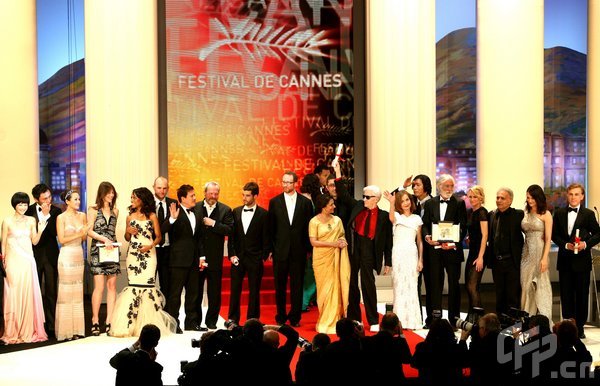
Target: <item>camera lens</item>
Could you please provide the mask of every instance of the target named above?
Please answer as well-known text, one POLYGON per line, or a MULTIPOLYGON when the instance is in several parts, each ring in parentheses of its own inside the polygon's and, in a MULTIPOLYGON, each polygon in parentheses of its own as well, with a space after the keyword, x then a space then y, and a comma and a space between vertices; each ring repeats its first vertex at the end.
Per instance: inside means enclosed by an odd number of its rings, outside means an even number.
POLYGON ((465 331, 471 331, 471 330, 473 327, 473 323, 471 323, 462 319, 459 318, 456 320, 455 327, 465 331))

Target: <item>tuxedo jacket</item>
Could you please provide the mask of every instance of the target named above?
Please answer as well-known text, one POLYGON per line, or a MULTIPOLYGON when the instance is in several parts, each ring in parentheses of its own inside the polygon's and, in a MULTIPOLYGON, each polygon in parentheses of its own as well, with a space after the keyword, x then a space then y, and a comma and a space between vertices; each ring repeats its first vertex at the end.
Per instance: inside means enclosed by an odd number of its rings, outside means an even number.
MULTIPOLYGON (((450 221, 454 224, 460 226, 460 240, 455 243, 457 249, 453 250, 443 251, 454 256, 457 261, 463 261, 464 259, 462 240, 465 238, 467 230, 467 219, 466 206, 464 201, 458 199, 453 195, 450 197, 447 207, 444 219, 441 219, 440 208, 440 196, 438 195, 426 201, 424 204, 423 224, 422 229, 424 235, 432 235, 432 226, 442 221, 450 221)), ((442 251, 440 248, 435 251, 442 251)))
POLYGON ((600 227, 592 210, 580 206, 577 216, 575 220, 572 232, 568 234, 568 212, 567 208, 556 208, 553 219, 552 241, 559 247, 557 263, 557 269, 560 270, 579 272, 591 271, 592 267, 591 248, 600 242, 600 227), (579 229, 579 236, 581 241, 585 241, 587 246, 585 250, 580 250, 577 254, 565 248, 567 243, 574 243, 576 230, 579 229))
MULTIPOLYGON (((386 267, 392 265, 391 260, 392 243, 393 239, 392 230, 392 225, 389 219, 389 212, 378 208, 377 222, 374 241, 375 252, 375 270, 380 273, 384 263, 386 267)), ((358 234, 356 231, 356 216, 365 209, 363 200, 356 200, 350 197, 348 192, 348 197, 342 198, 348 201, 349 196, 354 202, 346 228, 346 236, 348 243, 348 250, 350 255, 354 257, 354 251, 358 234)))
POLYGON ((196 226, 193 233, 188 216, 185 212, 184 208, 180 207, 179 214, 175 222, 171 224, 168 216, 161 226, 161 232, 164 234, 168 232, 170 239, 170 248, 169 267, 178 268, 198 267, 199 263, 199 256, 204 256, 204 250, 201 237, 202 229, 201 223, 202 219, 201 214, 198 214, 196 209, 194 209, 194 214, 196 218, 196 226))
POLYGON ((234 222, 232 235, 228 238, 228 252, 229 256, 237 256, 240 260, 244 260, 256 262, 267 259, 270 251, 270 244, 268 216, 267 210, 257 205, 246 233, 244 233, 243 225, 241 217, 244 206, 239 206, 233 210, 233 216, 234 222))
MULTIPOLYGON (((508 227, 511 247, 511 255, 513 259, 513 264, 516 269, 520 269, 520 265, 524 242, 523 234, 521 230, 521 223, 524 217, 524 211, 510 207, 506 211, 502 218, 502 227, 508 227)), ((489 258, 487 262, 486 262, 490 268, 494 267, 496 256, 494 256, 494 237, 496 230, 496 217, 499 213, 497 209, 489 213, 488 230, 488 244, 489 258)))
POLYGON ((230 207, 218 201, 216 206, 209 217, 206 208, 204 208, 204 200, 196 204, 196 209, 199 214, 198 218, 202 228, 201 238, 208 265, 207 270, 214 271, 222 270, 223 262, 225 237, 230 235, 233 229, 234 222, 230 207), (204 225, 202 221, 203 217, 208 217, 216 221, 214 227, 204 225))
POLYGON ((281 260, 286 260, 290 256, 306 258, 306 254, 311 249, 308 234, 308 224, 313 215, 312 203, 309 199, 298 193, 296 197, 296 203, 291 225, 289 219, 284 196, 284 192, 270 199, 269 206, 269 229, 272 239, 272 249, 274 259, 281 260))
MULTIPOLYGON (((45 257, 52 265, 57 265, 59 250, 57 239, 57 235, 56 218, 63 212, 57 207, 51 204, 50 211, 50 217, 37 245, 33 245, 34 256, 38 262, 45 257)), ((36 204, 32 204, 28 208, 24 215, 34 217, 36 220, 36 231, 38 226, 39 218, 36 204)))

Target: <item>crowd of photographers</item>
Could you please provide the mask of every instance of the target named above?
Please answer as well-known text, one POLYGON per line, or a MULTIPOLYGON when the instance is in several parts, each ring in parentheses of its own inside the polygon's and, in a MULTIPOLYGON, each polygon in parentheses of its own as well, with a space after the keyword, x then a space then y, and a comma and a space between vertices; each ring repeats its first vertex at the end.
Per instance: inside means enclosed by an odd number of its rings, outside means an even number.
POLYGON ((440 385, 494 385, 527 384, 533 385, 576 384, 593 384, 600 383, 591 370, 592 356, 579 338, 575 321, 565 320, 552 326, 546 316, 540 315, 529 317, 516 313, 512 319, 501 319, 492 313, 479 316, 470 316, 470 321, 456 320, 453 326, 447 319, 436 318, 432 323, 427 336, 411 353, 397 316, 390 312, 382 317, 379 333, 366 337, 361 325, 349 319, 341 319, 336 326, 337 340, 332 341, 326 334, 317 334, 310 343, 298 335, 297 331, 288 325, 276 326, 264 325, 255 319, 248 320, 243 327, 231 326, 226 330, 220 330, 203 334, 199 343, 201 352, 198 360, 184 366, 179 381, 180 385, 193 385, 210 380, 256 382, 263 384, 284 385, 293 383, 290 364, 297 346, 301 350, 295 373, 295 383, 301 385, 373 383, 440 385), (408 379, 404 376, 403 364, 408 364, 419 371, 418 379, 408 379), (279 344, 279 334, 285 336, 285 343, 279 344), (461 332, 457 340, 457 326, 461 332))
MULTIPOLYGON (((569 318, 552 326, 545 315, 529 316, 516 310, 511 316, 505 315, 501 318, 492 313, 479 313, 470 314, 466 321, 459 319, 452 324, 446 319, 434 318, 425 340, 417 344, 412 354, 403 332, 402 326, 396 314, 389 312, 382 316, 379 333, 366 337, 361 324, 345 317, 336 323, 337 340, 332 342, 328 335, 320 333, 314 336, 312 343, 301 337, 295 329, 288 325, 265 325, 257 319, 250 319, 242 326, 229 322, 224 329, 203 333, 200 340, 192 340, 192 346, 200 348, 199 359, 190 363, 182 362, 181 374, 178 380, 179 385, 215 384, 219 382, 270 385, 294 385, 290 364, 296 350, 301 350, 295 371, 295 385, 357 384, 470 385, 577 385, 600 384, 600 371, 592 371, 592 356, 579 337, 576 323, 569 318), (405 363, 418 370, 418 378, 406 378, 403 371, 405 363)), ((145 384, 162 384, 160 377, 162 367, 154 361, 160 332, 156 326, 148 325, 143 328, 138 343, 116 354, 111 360, 111 365, 117 369, 117 385, 128 385, 130 379, 139 379, 140 375, 146 376, 145 384)))

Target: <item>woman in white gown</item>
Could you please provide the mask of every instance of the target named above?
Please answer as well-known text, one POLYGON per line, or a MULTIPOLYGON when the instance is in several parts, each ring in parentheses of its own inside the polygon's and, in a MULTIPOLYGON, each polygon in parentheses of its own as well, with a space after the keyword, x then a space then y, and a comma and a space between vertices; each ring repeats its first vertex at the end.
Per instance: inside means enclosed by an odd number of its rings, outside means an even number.
POLYGON ((164 311, 165 299, 163 295, 156 287, 155 281, 157 262, 155 246, 161 242, 162 238, 157 216, 154 212, 155 203, 152 193, 146 188, 138 188, 133 190, 131 197, 130 213, 126 221, 127 225, 125 239, 130 242, 126 262, 129 285, 122 290, 117 299, 112 317, 111 328, 109 335, 118 337, 139 336, 144 325, 151 324, 158 326, 161 331, 161 335, 167 335, 176 331, 177 323, 174 318, 164 311))
POLYGON ((393 227, 392 272, 392 279, 394 296, 393 305, 393 310, 399 318, 403 328, 412 329, 422 328, 422 321, 417 287, 419 273, 423 267, 421 229, 422 221, 420 216, 414 214, 416 207, 408 192, 402 190, 394 194, 384 191, 384 196, 390 203, 390 209, 389 214, 393 227))

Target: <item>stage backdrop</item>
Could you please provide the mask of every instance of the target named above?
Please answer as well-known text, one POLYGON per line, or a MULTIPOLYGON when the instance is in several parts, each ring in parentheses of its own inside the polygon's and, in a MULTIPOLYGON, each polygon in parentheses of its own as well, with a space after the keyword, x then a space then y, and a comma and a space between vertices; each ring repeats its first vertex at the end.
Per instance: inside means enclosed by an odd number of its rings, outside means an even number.
POLYGON ((203 183, 212 179, 221 183, 221 200, 234 206, 241 204, 240 196, 242 185, 251 180, 257 182, 261 189, 260 205, 266 205, 269 198, 281 192, 281 176, 287 170, 294 170, 300 177, 312 172, 317 164, 332 162, 335 144, 344 142, 345 174, 352 175, 351 163, 354 155, 354 98, 353 1, 324 1, 312 0, 288 1, 208 1, 165 0, 165 11, 167 127, 168 133, 168 172, 172 197, 179 185, 186 183, 193 185, 200 200, 203 183))

